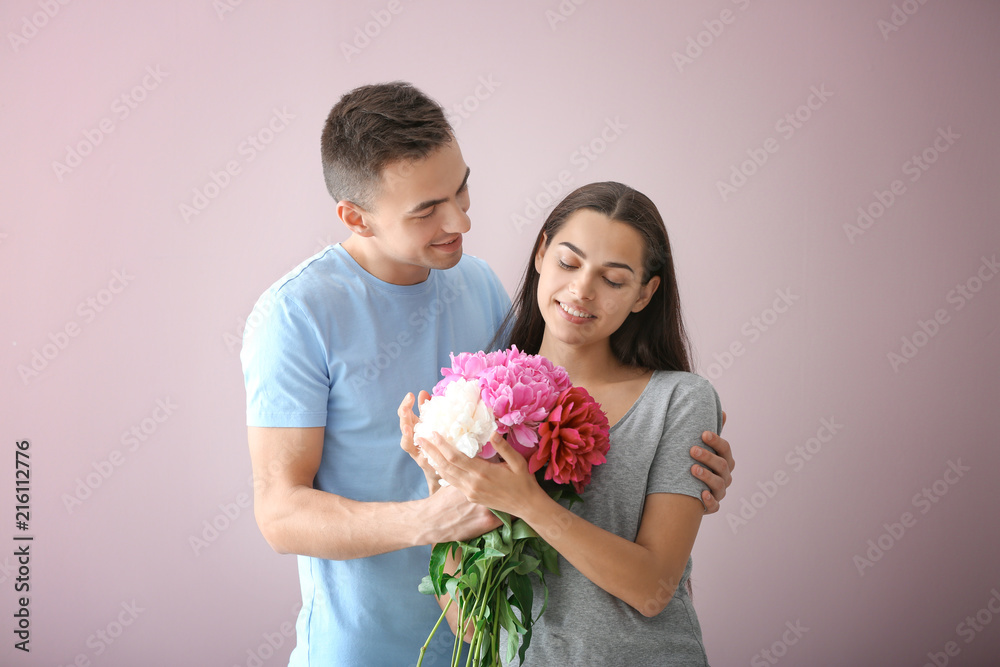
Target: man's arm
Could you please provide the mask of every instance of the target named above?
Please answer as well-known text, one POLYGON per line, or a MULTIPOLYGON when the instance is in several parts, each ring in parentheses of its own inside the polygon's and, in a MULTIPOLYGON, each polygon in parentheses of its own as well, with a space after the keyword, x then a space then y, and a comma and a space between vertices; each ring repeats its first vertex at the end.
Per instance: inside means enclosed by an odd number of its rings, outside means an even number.
POLYGON ((473 538, 495 527, 497 520, 487 508, 469 503, 461 492, 453 488, 445 488, 424 499, 405 502, 359 502, 313 488, 313 482, 319 467, 323 448, 324 428, 275 428, 249 427, 248 436, 254 479, 254 509, 257 523, 270 546, 279 553, 291 553, 335 560, 361 558, 419 545, 473 538))

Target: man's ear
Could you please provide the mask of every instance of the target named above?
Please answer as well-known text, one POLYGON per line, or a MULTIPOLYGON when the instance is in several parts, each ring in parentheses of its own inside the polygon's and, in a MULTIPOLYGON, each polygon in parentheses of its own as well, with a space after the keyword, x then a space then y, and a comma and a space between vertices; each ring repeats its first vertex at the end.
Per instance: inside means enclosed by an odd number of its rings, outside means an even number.
POLYGON ((540 269, 548 244, 547 235, 543 231, 541 240, 539 247, 534 259, 534 264, 536 272, 540 273, 540 269))
POLYGON ((373 236, 373 231, 366 219, 369 213, 353 202, 346 200, 337 201, 337 215, 348 228, 353 233, 363 237, 369 237, 373 236))
POLYGON ((660 276, 653 276, 646 284, 641 287, 639 296, 631 310, 633 312, 638 312, 642 310, 647 306, 660 284, 660 276))

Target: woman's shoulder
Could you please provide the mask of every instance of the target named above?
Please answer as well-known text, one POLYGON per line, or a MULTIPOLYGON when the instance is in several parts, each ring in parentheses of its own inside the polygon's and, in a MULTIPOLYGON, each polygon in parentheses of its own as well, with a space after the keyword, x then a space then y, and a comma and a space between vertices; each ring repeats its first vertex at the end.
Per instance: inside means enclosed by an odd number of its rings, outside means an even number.
POLYGON ((715 407, 721 412, 721 402, 715 389, 709 380, 695 373, 680 371, 666 371, 660 370, 654 372, 650 380, 650 392, 656 397, 657 401, 672 408, 682 408, 688 406, 696 406, 715 407))
POLYGON ((702 395, 716 395, 715 389, 709 380, 695 373, 682 371, 664 370, 658 370, 653 372, 650 383, 655 383, 662 390, 668 390, 674 393, 702 395))

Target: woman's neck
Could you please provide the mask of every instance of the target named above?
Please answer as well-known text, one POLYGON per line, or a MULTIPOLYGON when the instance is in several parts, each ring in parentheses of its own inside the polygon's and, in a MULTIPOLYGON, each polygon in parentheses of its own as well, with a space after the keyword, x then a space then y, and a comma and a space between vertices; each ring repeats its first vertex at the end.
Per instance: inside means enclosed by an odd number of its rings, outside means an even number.
POLYGON ((567 344, 551 338, 545 334, 538 352, 554 363, 565 368, 574 384, 586 387, 599 385, 617 379, 625 366, 613 355, 608 338, 601 342, 583 346, 567 344))

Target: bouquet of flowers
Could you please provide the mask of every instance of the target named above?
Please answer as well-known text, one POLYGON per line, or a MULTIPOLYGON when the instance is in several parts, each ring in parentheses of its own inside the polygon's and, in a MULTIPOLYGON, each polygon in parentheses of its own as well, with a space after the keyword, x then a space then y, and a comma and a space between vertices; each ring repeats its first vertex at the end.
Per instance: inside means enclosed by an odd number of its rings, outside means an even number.
MULTIPOLYGON (((451 354, 452 367, 442 369, 443 378, 435 387, 431 398, 420 405, 420 419, 414 428, 414 436, 425 438, 436 432, 453 447, 470 457, 492 458, 496 453, 489 439, 497 431, 528 460, 528 468, 553 499, 576 502, 591 478, 593 466, 604 463, 609 446, 609 423, 600 406, 584 388, 571 386, 567 372, 542 356, 525 354, 514 347, 504 351, 451 354)), ((544 573, 558 574, 557 553, 523 520, 495 510, 503 525, 471 541, 436 544, 432 551, 428 574, 418 588, 423 594, 450 595, 450 599, 420 652, 420 666, 427 646, 453 602, 458 604, 458 628, 451 664, 458 667, 465 630, 471 627, 473 633, 467 663, 485 667, 500 666, 501 628, 507 632, 507 661, 517 653, 521 664, 530 642, 532 625, 543 614, 548 597, 544 573), (540 612, 533 618, 532 575, 537 577, 546 596, 540 612), (460 561, 454 575, 444 571, 449 553, 460 561)))

